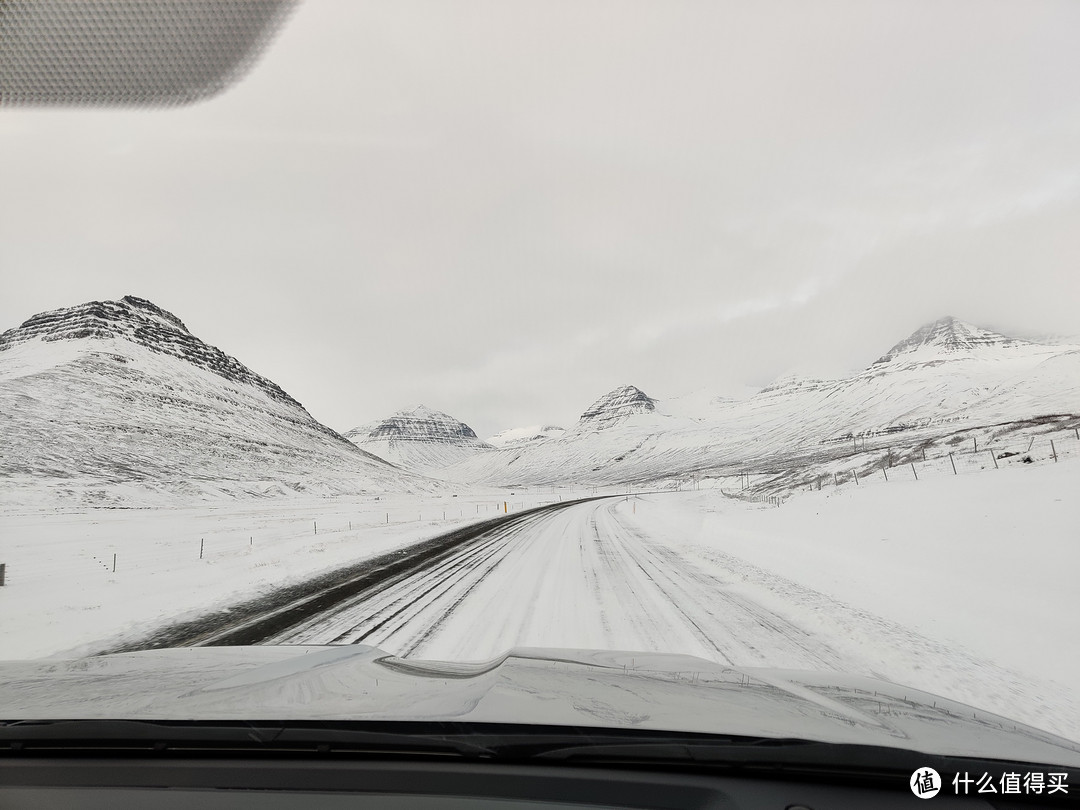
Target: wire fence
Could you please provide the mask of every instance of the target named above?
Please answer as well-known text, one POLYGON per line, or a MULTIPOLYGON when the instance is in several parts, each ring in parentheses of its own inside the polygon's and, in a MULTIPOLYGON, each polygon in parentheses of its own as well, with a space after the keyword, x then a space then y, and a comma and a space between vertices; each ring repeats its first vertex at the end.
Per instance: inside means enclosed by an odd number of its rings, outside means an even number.
POLYGON ((146 536, 133 536, 129 526, 125 537, 71 537, 72 530, 59 530, 32 543, 9 543, 0 564, 4 565, 2 587, 45 586, 59 581, 108 580, 135 574, 165 574, 186 571, 193 572, 226 561, 245 561, 253 567, 279 565, 283 556, 323 554, 354 546, 361 548, 373 538, 385 537, 388 529, 396 537, 408 524, 429 526, 437 531, 470 522, 506 515, 557 500, 550 497, 543 499, 518 499, 418 504, 405 507, 398 504, 379 510, 358 511, 353 515, 336 514, 326 518, 268 520, 265 515, 252 516, 247 526, 242 518, 231 516, 222 528, 206 523, 190 531, 171 529, 156 536, 153 524, 146 525, 146 536))
MULTIPOLYGON (((56 581, 104 580, 132 575, 194 571, 226 561, 243 562, 253 567, 281 565, 282 555, 309 555, 343 551, 343 546, 360 545, 383 529, 401 528, 404 524, 426 524, 436 528, 508 514, 568 498, 631 491, 632 487, 583 487, 574 492, 552 486, 527 488, 513 493, 517 498, 414 504, 370 504, 350 516, 336 511, 332 516, 289 519, 253 518, 248 526, 234 518, 228 528, 210 527, 205 531, 169 531, 155 537, 152 525, 147 527, 147 536, 73 538, 62 533, 29 543, 11 543, 0 560, 0 586, 46 586, 56 581)), ((786 475, 744 473, 735 487, 720 487, 725 496, 768 506, 780 506, 795 492, 845 486, 866 486, 902 481, 917 481, 1032 465, 1053 464, 1080 456, 1080 428, 1022 436, 1011 434, 1007 440, 981 445, 978 436, 951 442, 953 449, 941 454, 941 445, 887 448, 873 453, 860 453, 817 466, 812 473, 793 471, 786 475)))
POLYGON ((780 506, 794 492, 822 490, 829 487, 874 485, 902 481, 916 481, 1035 465, 1053 464, 1069 459, 1080 458, 1080 427, 1049 433, 1024 435, 1010 434, 1006 440, 981 441, 979 436, 955 437, 944 444, 952 449, 942 452, 942 444, 924 444, 907 447, 887 447, 871 453, 858 453, 814 466, 811 473, 804 468, 780 474, 763 474, 745 473, 739 476, 739 485, 734 488, 721 488, 724 495, 748 502, 780 506))

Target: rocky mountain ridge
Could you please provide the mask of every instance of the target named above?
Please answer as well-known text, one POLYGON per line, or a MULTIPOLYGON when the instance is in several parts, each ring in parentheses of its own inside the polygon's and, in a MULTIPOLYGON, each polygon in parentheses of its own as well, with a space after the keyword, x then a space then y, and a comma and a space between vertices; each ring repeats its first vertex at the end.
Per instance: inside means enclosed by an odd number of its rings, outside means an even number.
POLYGON ((595 401, 582 414, 574 430, 605 430, 618 424, 627 418, 634 415, 655 412, 657 402, 634 385, 625 385, 612 390, 595 401))
POLYGON ((443 412, 422 405, 402 410, 382 420, 347 431, 345 437, 355 441, 415 441, 470 445, 478 443, 482 444, 473 430, 466 424, 443 412))
POLYGON ((26 341, 37 339, 48 342, 116 338, 126 340, 155 352, 171 356, 212 372, 232 382, 253 385, 274 399, 301 407, 299 403, 272 381, 252 371, 237 360, 193 335, 178 317, 145 299, 129 295, 117 301, 95 301, 35 315, 19 326, 0 334, 0 352, 26 341))
POLYGON ((475 454, 493 450, 492 446, 480 440, 468 425, 443 412, 421 405, 398 412, 384 419, 346 431, 345 437, 366 452, 395 465, 425 474, 463 460, 475 454))
POLYGON ((923 326, 898 343, 872 364, 871 368, 897 360, 909 355, 930 353, 946 356, 968 354, 989 348, 1002 349, 1027 347, 1033 345, 1030 341, 1014 338, 974 325, 951 316, 946 316, 923 326))

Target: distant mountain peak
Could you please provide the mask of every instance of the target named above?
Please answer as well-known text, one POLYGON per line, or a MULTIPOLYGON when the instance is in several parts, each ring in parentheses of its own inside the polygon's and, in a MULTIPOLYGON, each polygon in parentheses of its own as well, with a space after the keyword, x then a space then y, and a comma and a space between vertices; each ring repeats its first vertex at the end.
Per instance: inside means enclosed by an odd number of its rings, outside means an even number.
POLYGON ((632 415, 655 411, 655 401, 636 386, 624 385, 606 394, 593 403, 581 416, 578 423, 578 427, 587 427, 600 430, 613 425, 632 415))
POLYGON ((194 336, 177 316, 146 299, 128 295, 117 301, 94 301, 34 315, 18 327, 0 334, 0 351, 34 339, 45 341, 87 341, 117 339, 125 340, 154 352, 171 356, 218 375, 233 382, 256 386, 274 399, 299 406, 297 402, 276 384, 252 371, 234 358, 194 336))
POLYGON ((488 438, 487 443, 493 446, 502 448, 507 447, 521 447, 559 437, 566 433, 565 429, 559 426, 550 424, 538 424, 529 426, 508 429, 488 438))
POLYGON ((967 352, 987 347, 1007 347, 1028 345, 1027 341, 1012 338, 997 332, 991 331, 951 316, 946 316, 924 325, 915 331, 907 338, 893 346, 888 352, 876 361, 874 365, 887 363, 903 356, 921 352, 931 352, 939 354, 951 354, 967 352))
POLYGON ((414 441, 434 443, 463 444, 482 444, 473 430, 466 424, 445 413, 420 404, 411 408, 403 409, 380 421, 350 430, 344 435, 355 442, 376 441, 414 441))
POLYGON ((421 403, 410 408, 403 409, 394 415, 407 415, 414 416, 418 418, 424 418, 433 417, 437 418, 444 417, 451 418, 445 413, 429 407, 421 403))

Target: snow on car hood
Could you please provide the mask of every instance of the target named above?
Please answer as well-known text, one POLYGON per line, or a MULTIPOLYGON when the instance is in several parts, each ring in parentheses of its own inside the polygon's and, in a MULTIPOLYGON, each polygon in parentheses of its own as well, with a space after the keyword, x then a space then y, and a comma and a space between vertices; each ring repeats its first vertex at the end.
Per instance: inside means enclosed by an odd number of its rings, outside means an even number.
POLYGON ((350 645, 180 648, 108 655, 81 659, 0 662, 0 720, 101 719, 164 720, 370 720, 514 723, 799 738, 826 742, 885 746, 935 753, 1080 766, 1080 747, 1054 735, 930 694, 883 681, 845 674, 728 667, 686 655, 518 647, 491 662, 453 663, 399 658, 373 647, 350 645))

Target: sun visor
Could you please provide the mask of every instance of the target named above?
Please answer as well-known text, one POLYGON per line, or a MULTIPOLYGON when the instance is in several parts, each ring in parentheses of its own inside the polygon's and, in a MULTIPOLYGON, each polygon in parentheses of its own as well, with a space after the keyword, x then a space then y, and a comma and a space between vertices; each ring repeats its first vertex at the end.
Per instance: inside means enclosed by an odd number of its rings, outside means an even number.
POLYGON ((212 97, 242 78, 300 0, 0 0, 0 106, 74 106, 163 107, 191 104, 212 97))

